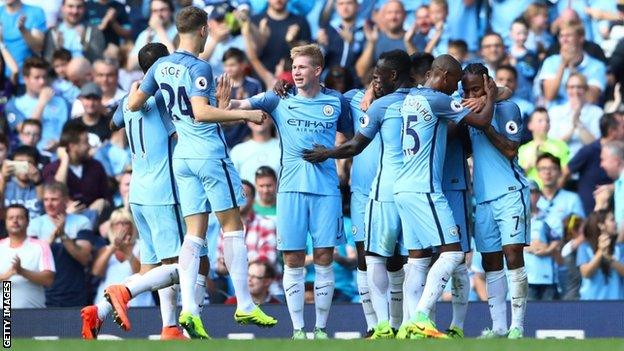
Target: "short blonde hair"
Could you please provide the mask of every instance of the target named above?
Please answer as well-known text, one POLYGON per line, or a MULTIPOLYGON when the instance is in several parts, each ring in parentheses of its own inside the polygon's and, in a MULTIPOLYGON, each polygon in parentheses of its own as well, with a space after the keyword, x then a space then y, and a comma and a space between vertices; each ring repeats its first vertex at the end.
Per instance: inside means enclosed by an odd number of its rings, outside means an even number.
POLYGON ((581 82, 581 83, 586 89, 588 86, 588 82, 586 76, 579 72, 575 72, 575 73, 570 74, 567 81, 566 80, 566 85, 567 87, 567 83, 572 78, 578 78, 581 82))
POLYGON ((110 216, 109 223, 108 237, 111 243, 118 234, 113 232, 113 224, 119 222, 129 221, 132 226, 132 230, 133 242, 136 241, 137 231, 133 218, 131 214, 127 209, 123 208, 118 209, 113 211, 110 216))
POLYGON ((584 27, 581 22, 575 21, 569 21, 567 22, 563 22, 560 27, 559 32, 560 34, 564 29, 568 29, 572 31, 579 37, 584 38, 585 36, 585 31, 584 27))
POLYGON ((324 59, 323 54, 319 46, 315 44, 304 45, 295 47, 291 49, 290 53, 291 59, 295 59, 296 57, 303 56, 309 57, 311 62, 313 66, 318 66, 322 68, 324 67, 324 59))

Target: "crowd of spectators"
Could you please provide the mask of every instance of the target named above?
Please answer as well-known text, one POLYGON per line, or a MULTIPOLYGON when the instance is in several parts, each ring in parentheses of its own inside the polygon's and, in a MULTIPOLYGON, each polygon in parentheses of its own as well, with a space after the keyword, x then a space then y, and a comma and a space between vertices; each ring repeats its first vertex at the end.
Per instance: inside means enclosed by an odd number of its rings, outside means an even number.
MULTIPOLYGON (((227 72, 232 82, 232 99, 247 98, 272 87, 277 80, 291 81, 289 48, 304 43, 317 42, 325 54, 324 84, 343 93, 369 83, 373 65, 382 52, 399 48, 418 58, 449 53, 462 63, 483 62, 498 84, 510 88, 526 122, 518 160, 531 180, 532 223, 531 244, 525 249, 531 299, 624 299, 624 104, 624 1, 604 0, 234 0, 5 0, 0 9, 0 188, 1 204, 0 277, 14 281, 16 307, 83 306, 101 297, 103 285, 122 281, 139 270, 137 235, 129 210, 128 197, 132 152, 123 131, 110 132, 109 120, 133 82, 142 78, 136 54, 145 43, 160 42, 173 52, 178 42, 174 18, 180 8, 192 5, 207 9, 211 34, 200 57, 210 63, 215 77, 227 72)), ((243 179, 248 202, 242 206, 249 257, 249 286, 256 303, 280 301, 281 256, 276 250, 275 225, 280 149, 276 128, 269 119, 263 125, 243 124, 223 126, 232 161, 243 179)), ((219 228, 212 217, 208 239, 211 254, 210 302, 235 303, 220 252, 219 228)), ((354 280, 355 252, 353 241, 335 250, 336 301, 358 301, 354 280)), ((473 299, 486 299, 478 253, 472 256, 473 299)), ((345 214, 349 214, 349 162, 339 167, 345 214)), ((151 295, 132 303, 146 305, 155 303, 151 295)), ((346 220, 346 233, 352 232, 346 220)))

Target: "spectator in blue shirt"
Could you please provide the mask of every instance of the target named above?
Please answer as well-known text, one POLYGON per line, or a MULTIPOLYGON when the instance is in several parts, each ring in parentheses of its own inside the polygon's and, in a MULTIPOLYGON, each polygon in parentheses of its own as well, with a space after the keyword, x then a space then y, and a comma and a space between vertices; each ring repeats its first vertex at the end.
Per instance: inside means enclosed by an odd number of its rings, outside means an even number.
POLYGON ((15 133, 20 125, 25 119, 29 118, 40 120, 42 124, 42 136, 37 146, 40 151, 46 150, 50 150, 56 147, 63 125, 67 121, 69 114, 67 103, 63 98, 55 95, 54 91, 49 85, 48 80, 49 64, 41 58, 37 57, 33 57, 25 60, 23 71, 26 91, 24 95, 11 99, 6 108, 7 121, 12 132, 15 133))
POLYGON ((532 99, 532 91, 533 81, 537 73, 539 66, 537 53, 526 48, 525 44, 528 36, 528 25, 521 19, 517 19, 512 24, 510 34, 511 44, 509 48, 509 60, 511 65, 514 66, 517 72, 517 89, 516 94, 523 98, 528 100, 532 99))
POLYGON ((37 168, 36 157, 37 156, 36 149, 28 146, 21 146, 14 152, 12 160, 5 160, 2 164, 2 176, 0 180, 0 193, 3 198, 3 203, 5 208, 12 204, 20 204, 27 208, 31 220, 34 218, 43 214, 42 197, 42 177, 40 172, 37 168))
MULTIPOLYGON (((27 58, 33 56, 41 51, 43 47, 44 34, 46 30, 46 23, 44 11, 39 7, 22 4, 21 0, 4 0, 5 5, 0 7, 0 23, 3 41, 7 48, 21 68, 21 66, 27 58)), ((10 77, 11 73, 8 67, 5 67, 5 76, 10 77)), ((20 76, 20 83, 24 82, 20 76)))
POLYGON ((122 39, 126 40, 131 39, 131 31, 129 19, 124 5, 115 0, 94 0, 86 3, 87 20, 90 25, 97 25, 100 30, 104 33, 105 40, 107 44, 112 44, 119 45, 122 39))
POLYGON ((551 102, 564 103, 567 101, 566 88, 566 83, 571 73, 577 72, 582 74, 588 78, 588 88, 587 97, 589 102, 594 103, 598 102, 606 87, 606 67, 604 63, 588 55, 583 49, 583 44, 585 40, 585 30, 581 23, 575 22, 562 24, 559 36, 560 49, 559 54, 548 57, 543 63, 541 70, 537 78, 540 87, 546 101, 551 102))
POLYGON ((522 17, 527 24, 529 29, 526 43, 525 44, 526 48, 540 54, 540 58, 544 57, 547 50, 554 42, 554 38, 549 31, 548 20, 548 7, 546 4, 535 2, 528 6, 522 17))
POLYGON ((506 59, 505 45, 502 36, 494 32, 490 32, 483 36, 480 43, 480 50, 479 52, 481 60, 488 69, 489 74, 495 77, 498 69, 501 65, 503 65, 506 59))
POLYGON ((579 246, 577 256, 577 261, 582 277, 580 296, 581 300, 619 300, 624 299, 624 243, 616 243, 617 234, 616 225, 613 213, 607 210, 600 210, 589 215, 585 228, 586 241, 579 246))
POLYGON ((614 182, 613 196, 614 200, 614 214, 620 232, 624 234, 624 143, 620 140, 616 140, 605 144, 601 151, 601 167, 614 182))

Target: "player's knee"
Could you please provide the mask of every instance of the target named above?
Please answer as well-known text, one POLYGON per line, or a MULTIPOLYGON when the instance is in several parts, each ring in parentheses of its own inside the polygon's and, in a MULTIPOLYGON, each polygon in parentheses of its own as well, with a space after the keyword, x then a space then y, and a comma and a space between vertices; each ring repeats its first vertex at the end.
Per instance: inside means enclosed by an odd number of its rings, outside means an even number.
POLYGON ((508 245, 503 248, 508 269, 516 269, 524 266, 524 260, 523 245, 508 245))
POLYGON ((305 263, 305 252, 303 251, 284 251, 283 254, 284 264, 289 267, 294 268, 304 267, 305 263))
POLYGON ((174 264, 178 262, 178 257, 173 257, 171 258, 162 259, 161 261, 161 264, 174 264))
POLYGON ((333 261, 333 248, 316 248, 318 249, 314 249, 313 255, 314 263, 315 264, 325 266, 330 265, 333 261))
POLYGON ((233 208, 227 210, 215 213, 220 224, 224 232, 240 231, 244 229, 239 210, 238 208, 233 208))
POLYGON ((495 252, 491 253, 482 253, 482 266, 485 272, 489 272, 494 271, 498 271, 503 269, 503 256, 502 252, 495 252))
POLYGON ((387 262, 387 270, 390 272, 395 272, 401 270, 406 262, 407 262, 406 257, 398 255, 389 258, 387 262))

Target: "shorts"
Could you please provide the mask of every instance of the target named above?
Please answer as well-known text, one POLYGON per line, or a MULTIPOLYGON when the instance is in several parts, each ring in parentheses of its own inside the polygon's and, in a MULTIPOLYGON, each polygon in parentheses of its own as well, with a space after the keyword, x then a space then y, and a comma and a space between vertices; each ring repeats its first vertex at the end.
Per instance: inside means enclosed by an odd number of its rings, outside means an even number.
POLYGON ((350 211, 352 226, 351 228, 354 241, 357 242, 363 242, 365 239, 365 216, 368 200, 368 196, 361 193, 352 192, 350 202, 350 211))
POLYGON ((178 186, 182 213, 184 217, 200 213, 219 212, 238 207, 246 203, 240 179, 238 174, 229 158, 221 159, 175 159, 173 162, 174 175, 178 186))
MULTIPOLYGON (((132 215, 140 237, 140 260, 142 264, 157 264, 166 259, 178 257, 180 248, 186 231, 184 222, 178 205, 148 205, 130 204, 132 215)), ((199 256, 207 256, 207 247, 204 246, 199 256)))
POLYGON ((467 190, 451 190, 443 192, 447 200, 452 211, 455 222, 459 228, 459 234, 462 251, 466 253, 471 251, 470 240, 471 242, 471 232, 472 234, 470 219, 470 200, 467 190))
POLYGON ((502 251, 503 246, 514 244, 521 244, 528 245, 530 242, 530 209, 529 194, 528 187, 519 191, 515 191, 504 195, 494 200, 482 203, 476 205, 475 222, 475 246, 478 252, 487 253, 502 251))
POLYGON ((401 221, 397 208, 394 202, 380 202, 370 198, 366 210, 365 224, 366 226, 366 233, 365 250, 379 255, 385 257, 393 257, 399 244, 402 238, 401 221))
POLYGON ((459 242, 459 230, 456 224, 450 207, 443 193, 431 193, 401 192, 394 195, 395 200, 401 219, 403 231, 403 241, 404 245, 407 250, 420 250, 459 242))
POLYGON ((346 243, 343 221, 341 196, 324 195, 296 192, 282 192, 277 194, 277 249, 283 251, 297 251, 306 249, 306 243, 308 232, 312 236, 313 248, 328 248, 338 246, 346 243))

